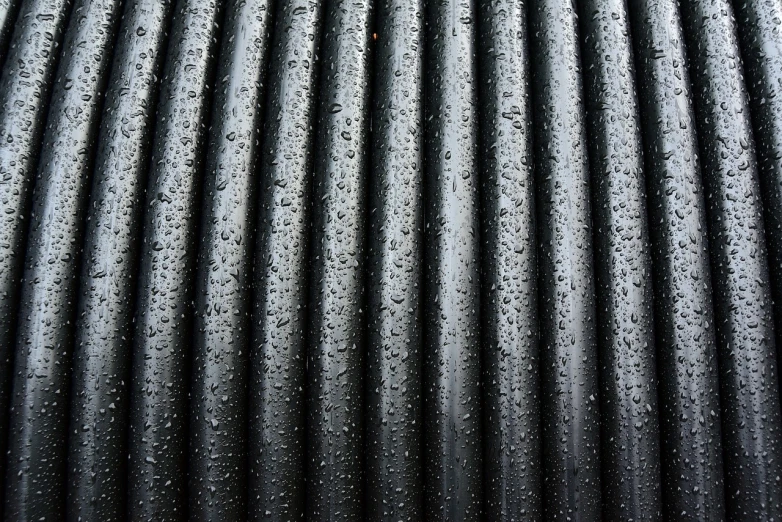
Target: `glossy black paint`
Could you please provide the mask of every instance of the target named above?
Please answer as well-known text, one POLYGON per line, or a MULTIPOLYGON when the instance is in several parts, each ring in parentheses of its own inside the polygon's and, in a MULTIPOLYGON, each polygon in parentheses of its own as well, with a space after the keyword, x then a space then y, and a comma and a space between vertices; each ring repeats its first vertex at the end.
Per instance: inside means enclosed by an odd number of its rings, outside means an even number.
POLYGON ((479 83, 482 249, 481 311, 482 329, 484 496, 486 519, 498 521, 542 520, 540 412, 540 372, 535 211, 532 153, 533 149, 527 3, 513 0, 479 2, 479 83))
POLYGON ((0 480, 0 492, 4 492, 6 441, 9 423, 8 410, 10 398, 19 297, 29 222, 33 179, 37 166, 51 92, 59 57, 59 51, 72 7, 72 0, 29 0, 21 7, 0 81, 0 203, 0 480), (36 16, 41 13, 49 13, 44 17, 36 16))
POLYGON ((691 67, 692 89, 703 161, 703 177, 709 222, 709 237, 719 358, 727 517, 731 520, 773 520, 782 518, 782 467, 782 425, 778 387, 777 353, 773 324, 772 298, 765 240, 759 177, 749 105, 732 6, 728 0, 689 0, 681 8, 691 67))
POLYGON ((535 133, 535 172, 539 254, 540 351, 541 355, 543 467, 544 508, 546 520, 599 520, 601 515, 599 393, 595 314, 590 190, 577 18, 575 7, 569 0, 543 0, 531 6, 530 15, 533 102, 535 133))
POLYGON ((363 516, 363 388, 366 342, 365 263, 368 183, 367 178, 370 113, 369 103, 371 71, 373 0, 334 0, 326 4, 323 34, 322 69, 313 180, 313 213, 311 258, 307 393, 307 518, 313 520, 361 520, 363 516))
POLYGON ((179 0, 175 12, 158 107, 153 152, 146 194, 146 211, 142 243, 130 384, 131 390, 128 449, 128 515, 131 520, 175 521, 187 519, 188 405, 191 343, 193 338, 192 321, 198 230, 201 212, 198 204, 206 140, 212 80, 220 31, 222 2, 214 0, 179 0))
POLYGON ((723 520, 725 516, 717 357, 708 248, 706 212, 682 26, 678 0, 628 0, 632 28, 641 114, 651 238, 655 301, 655 326, 659 383, 658 396, 660 410, 662 477, 664 515, 667 520, 723 520))
POLYGON ((424 203, 425 223, 423 393, 424 433, 424 512, 426 520, 470 521, 480 519, 482 510, 482 488, 480 318, 480 244, 479 199, 476 29, 478 12, 473 0, 445 0, 427 3, 425 17, 426 44, 425 79, 424 203))
POLYGON ((206 166, 195 305, 195 327, 192 357, 189 478, 190 482, 190 521, 233 521, 243 519, 247 512, 247 395, 252 278, 256 201, 256 167, 260 138, 272 14, 272 0, 249 0, 229 4, 225 16, 206 166))
POLYGON ((121 0, 84 0, 76 3, 71 17, 53 90, 35 183, 19 312, 13 390, 11 401, 5 520, 53 520, 61 518, 64 512, 67 468, 67 440, 69 413, 70 371, 85 213, 88 199, 95 145, 116 30, 121 11, 121 0))
POLYGON ((639 112, 632 47, 626 0, 587 0, 580 4, 584 79, 589 151, 591 167, 600 376, 601 447, 603 515, 607 520, 662 520, 659 425, 650 242, 639 112))
POLYGON ((782 338, 779 334, 782 330, 782 99, 777 96, 782 76, 782 33, 779 29, 779 22, 782 18, 782 2, 778 0, 740 0, 733 2, 746 77, 746 85, 750 100, 751 116, 756 144, 756 151, 764 212, 764 220, 775 317, 777 349, 777 361, 782 357, 782 338))
POLYGON ((423 248, 423 143, 423 99, 424 1, 381 0, 377 7, 372 126, 373 131, 370 185, 368 304, 369 323, 366 397, 366 479, 367 519, 377 521, 421 520, 422 515, 421 418, 421 368, 422 310, 421 295, 423 248))
POLYGON ((68 449, 68 519, 124 521, 126 511, 127 447, 126 443, 133 315, 135 300, 143 199, 152 139, 159 78, 162 67, 172 2, 156 0, 134 0, 127 3, 117 39, 98 139, 90 200, 88 207, 72 369, 72 384, 68 449))
POLYGON ((305 438, 306 336, 309 265, 310 216, 315 112, 323 4, 313 0, 277 1, 274 17, 274 39, 269 66, 267 102, 259 167, 260 184, 253 282, 255 286, 250 360, 251 364, 249 414, 249 520, 282 522, 303 520, 305 508, 305 438))

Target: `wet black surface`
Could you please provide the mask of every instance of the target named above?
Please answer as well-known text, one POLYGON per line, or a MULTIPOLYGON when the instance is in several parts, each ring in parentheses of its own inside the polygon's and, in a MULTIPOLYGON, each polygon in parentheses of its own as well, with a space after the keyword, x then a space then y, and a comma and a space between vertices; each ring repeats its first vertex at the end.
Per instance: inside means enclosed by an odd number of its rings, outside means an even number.
POLYGON ((130 386, 131 392, 128 449, 128 517, 133 520, 175 521, 187 519, 187 479, 189 431, 188 412, 190 358, 193 340, 193 304, 200 207, 200 194, 215 63, 219 45, 222 4, 214 0, 203 1, 179 0, 174 12, 172 34, 181 36, 170 41, 160 90, 153 150, 147 184, 144 227, 141 247, 130 386))
MULTIPOLYGON (((0 309, 0 455, 6 455, 6 442, 9 426, 9 418, 5 413, 9 408, 16 339, 16 327, 22 274, 29 226, 33 179, 37 166, 48 110, 48 105, 59 57, 59 50, 73 3, 69 0, 30 0, 23 5, 16 23, 6 62, 0 77, 0 175, 2 179, 0 186, 0 309)), ((6 478, 6 458, 0 458, 0 477, 6 478)))
POLYGON ((252 0, 228 5, 225 16, 207 153, 195 303, 195 320, 190 393, 190 456, 188 466, 190 485, 189 520, 232 521, 241 519, 247 514, 247 385, 249 357, 253 251, 256 206, 257 162, 269 47, 272 11, 270 0, 252 0))
POLYGON ((9 43, 16 26, 18 12, 23 0, 0 0, 0 65, 4 62, 8 48, 9 43))
POLYGON ((643 133, 655 298, 655 318, 658 367, 662 480, 665 518, 681 520, 723 520, 725 516, 716 337, 714 320, 706 218, 707 209, 703 188, 686 52, 677 0, 630 0, 628 4, 632 25, 643 133))
POLYGON ((547 0, 536 3, 530 10, 535 153, 536 208, 538 218, 541 381, 544 510, 546 520, 598 520, 601 514, 599 395, 595 313, 595 300, 589 166, 587 152, 578 20, 578 14, 569 0, 547 0))
POLYGON ((765 222, 766 242, 774 303, 778 360, 782 338, 779 334, 782 329, 782 100, 777 95, 782 76, 782 34, 779 29, 779 23, 782 18, 782 3, 775 0, 747 0, 734 3, 737 31, 740 40, 746 85, 750 99, 751 119, 753 126, 765 222))
POLYGON ((424 1, 381 0, 377 5, 373 103, 373 133, 370 178, 368 276, 368 345, 366 399, 366 515, 369 520, 420 520, 422 516, 421 382, 423 227, 423 111, 424 1))
POLYGON ((605 520, 662 520, 662 507, 659 454, 660 450, 657 381, 653 311, 652 270, 640 120, 629 19, 625 0, 589 0, 581 4, 581 30, 592 188, 600 379, 603 515, 605 520))
POLYGON ((778 334, 782 316, 782 107, 776 94, 782 81, 782 3, 778 0, 515 0, 76 0, 0 0, 0 467, 6 520, 493 520, 765 520, 782 518, 778 334))
POLYGON ((483 417, 485 516, 488 521, 542 520, 540 409, 540 366, 538 322, 536 234, 532 151, 533 146, 530 86, 529 39, 525 1, 481 2, 479 14, 479 89, 482 220, 481 342, 483 373, 483 417))
POLYGON ((423 388, 424 514, 427 520, 458 521, 478 520, 482 509, 482 490, 480 313, 480 239, 479 204, 477 73, 476 38, 478 13, 474 1, 448 0, 426 4, 425 25, 426 38, 425 79, 424 202, 425 215, 423 388))
POLYGON ((728 1, 694 0, 683 5, 682 11, 689 53, 700 144, 703 160, 703 178, 708 211, 710 248, 719 357, 727 516, 732 520, 750 519, 769 520, 782 518, 782 482, 776 479, 782 474, 780 405, 771 291, 763 222, 760 184, 749 106, 732 6, 728 1))
POLYGON ((318 57, 323 11, 321 4, 310 0, 299 0, 288 2, 277 2, 273 44, 269 66, 266 117, 259 169, 260 187, 254 271, 255 296, 254 301, 249 410, 250 433, 249 440, 249 518, 253 520, 286 521, 303 519, 305 508, 305 456, 306 318, 309 276, 309 254, 312 170, 319 62, 318 57))
POLYGON ((312 239, 309 273, 310 294, 307 383, 307 519, 328 521, 361 520, 363 513, 364 366, 366 357, 366 315, 365 286, 370 107, 369 103, 371 70, 373 0, 337 0, 326 4, 325 10, 313 177, 312 239))
POLYGON ((117 38, 97 144, 91 195, 87 210, 74 349, 73 353, 68 466, 68 518, 76 520, 122 520, 126 513, 127 433, 132 321, 135 303, 143 198, 150 153, 155 109, 172 3, 158 0, 136 0, 127 3, 117 38))
POLYGON ((121 4, 118 0, 84 1, 75 3, 64 42, 63 58, 56 74, 36 177, 29 225, 17 331, 8 451, 5 520, 53 520, 64 512, 68 446, 62 442, 67 439, 69 414, 70 370, 81 254, 81 239, 90 184, 96 137, 103 104, 103 96, 121 4))

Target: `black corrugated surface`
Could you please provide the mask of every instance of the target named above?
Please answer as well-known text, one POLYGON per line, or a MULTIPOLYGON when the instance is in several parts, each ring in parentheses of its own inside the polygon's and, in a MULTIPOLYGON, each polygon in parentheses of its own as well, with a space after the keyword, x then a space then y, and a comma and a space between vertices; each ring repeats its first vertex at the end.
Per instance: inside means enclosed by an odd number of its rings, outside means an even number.
POLYGON ((98 139, 92 189, 88 205, 73 357, 68 466, 68 519, 117 520, 126 511, 127 425, 133 315, 135 304, 142 213, 158 88, 158 81, 162 68, 172 3, 155 0, 135 0, 127 3, 117 39, 98 139))
POLYGON ((775 520, 782 517, 782 481, 775 480, 781 473, 782 430, 771 294, 758 170, 747 92, 745 85, 732 7, 729 1, 693 0, 682 7, 686 31, 703 168, 703 179, 707 206, 720 376, 720 394, 722 414, 727 517, 732 520, 775 520))
POLYGON ((544 512, 546 520, 599 519, 601 514, 599 396, 590 185, 579 40, 578 14, 569 0, 543 0, 531 5, 533 121, 536 197, 538 223, 540 328, 541 340, 542 425, 544 512))
POLYGON ((372 113, 373 131, 371 171, 368 267, 368 331, 366 401, 366 517, 372 520, 420 520, 422 516, 422 456, 421 369, 422 314, 420 290, 423 262, 423 109, 424 1, 385 0, 378 3, 376 31, 378 35, 374 73, 372 113))
POLYGON ((257 0, 230 4, 225 16, 207 153, 195 303, 195 319, 192 357, 189 476, 190 484, 190 520, 237 520, 246 514, 247 476, 247 389, 249 360, 252 264, 256 207, 257 162, 271 24, 271 1, 257 0))
POLYGON ((4 520, 312 520, 487 520, 768 520, 782 518, 782 426, 778 369, 782 288, 782 109, 776 93, 782 83, 782 0, 290 0, 0 0, 0 475, 4 520))
POLYGON ((250 463, 249 500, 249 519, 254 520, 284 521, 303 519, 305 498, 306 326, 309 274, 308 257, 310 234, 311 188, 317 84, 319 65, 318 61, 323 12, 322 5, 308 0, 279 3, 275 16, 274 42, 269 66, 267 103, 259 168, 260 182, 258 220, 253 281, 255 285, 249 407, 250 433, 248 452, 250 463))
MULTIPOLYGON (((8 437, 9 423, 15 416, 8 413, 16 348, 16 328, 20 307, 19 296, 29 227, 33 180, 37 167, 46 120, 49 100, 60 54, 59 50, 72 5, 69 1, 55 1, 25 2, 14 26, 13 36, 7 59, 0 78, 0 158, 2 217, 0 224, 0 348, 0 409, 0 449, 4 458, 0 463, 0 473, 6 474, 6 441, 8 437)), ((15 489, 16 485, 8 485, 9 489, 15 489)), ((28 378, 26 373, 17 378, 28 378)), ((9 508, 9 514, 17 510, 9 508)))
POLYGON ((427 520, 465 521, 479 518, 482 506, 482 480, 479 318, 480 295, 478 134, 476 31, 476 3, 456 0, 427 3, 425 28, 424 197, 425 227, 423 306, 424 314, 423 379, 424 516, 427 520))
POLYGON ((778 358, 782 339, 779 334, 782 327, 782 240, 782 150, 782 101, 775 95, 782 72, 782 34, 778 29, 778 20, 782 20, 782 2, 757 0, 737 1, 734 6, 737 19, 737 31, 740 39, 746 86, 750 98, 751 118, 757 150, 757 159, 764 211, 766 238, 766 247, 773 290, 778 358))
POLYGON ((651 239, 658 363, 662 480, 665 517, 687 520, 720 520, 724 518, 724 490, 716 343, 704 195, 685 44, 678 1, 674 0, 629 0, 632 24, 641 110, 651 239))
POLYGON ((307 418, 306 515, 309 520, 360 520, 363 511, 364 369, 366 342, 365 263, 366 247, 370 111, 370 71, 372 44, 371 26, 374 1, 356 0, 348 2, 330 2, 325 5, 322 56, 323 64, 319 87, 313 174, 313 194, 309 286, 310 295, 307 382, 307 418))
POLYGON ((479 68, 481 164, 482 302, 483 392, 485 515, 488 520, 516 520, 521 512, 529 519, 539 519, 542 514, 540 409, 540 361, 537 286, 537 269, 533 167, 532 113, 530 95, 529 38, 525 3, 512 1, 482 3, 479 13, 479 68))
POLYGON ((42 520, 55 518, 63 512, 66 495, 67 445, 62 442, 67 439, 73 327, 82 247, 83 227, 105 82, 111 59, 107 51, 113 44, 121 3, 117 0, 85 1, 75 2, 65 37, 63 55, 56 76, 34 184, 21 296, 18 312, 11 422, 8 440, 8 463, 6 489, 6 517, 10 520, 42 520))
POLYGON ((597 300, 597 324, 601 382, 600 394, 603 497, 603 515, 607 520, 662 519, 658 393, 652 305, 651 255, 640 120, 629 18, 626 3, 621 0, 592 0, 581 3, 583 35, 582 44, 591 169, 597 300))
POLYGON ((190 375, 190 361, 193 342, 193 307, 199 219, 202 214, 200 196, 215 65, 222 20, 222 1, 179 0, 174 10, 170 41, 161 85, 146 192, 145 215, 138 267, 138 294, 134 324, 130 382, 130 413, 128 423, 128 515, 131 520, 187 521, 188 505, 188 467, 190 375))

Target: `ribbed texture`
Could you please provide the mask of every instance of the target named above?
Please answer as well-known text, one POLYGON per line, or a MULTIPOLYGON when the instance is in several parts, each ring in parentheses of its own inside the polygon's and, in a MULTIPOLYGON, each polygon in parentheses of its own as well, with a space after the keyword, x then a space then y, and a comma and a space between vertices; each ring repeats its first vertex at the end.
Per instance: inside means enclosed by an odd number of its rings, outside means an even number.
POLYGON ((539 289, 541 346, 541 386, 544 510, 546 520, 599 519, 601 511, 599 399, 590 187, 578 28, 578 14, 569 0, 544 0, 531 6, 533 119, 534 123, 536 204, 538 223, 539 289))
POLYGON ((404 520, 420 520, 422 516, 421 409, 422 314, 420 289, 423 263, 423 115, 424 1, 385 0, 378 3, 376 56, 374 73, 372 161, 371 165, 368 270, 368 350, 366 396, 366 477, 367 519, 393 522, 404 520))
POLYGON ((370 70, 372 47, 371 26, 374 2, 370 0, 336 0, 327 3, 324 17, 321 78, 319 87, 313 177, 313 198, 309 279, 310 306, 309 311, 307 384, 307 477, 306 514, 308 520, 360 520, 363 513, 364 366, 366 357, 366 314, 365 287, 370 111, 370 70))
POLYGON ((424 207, 425 211, 423 384, 424 512, 425 520, 462 522, 477 519, 482 509, 481 395, 480 390, 480 259, 478 133, 476 31, 477 3, 471 0, 446 0, 427 3, 425 19, 426 47, 425 70, 424 207))
POLYGON ((582 44, 591 169, 600 377, 603 515, 608 520, 662 520, 658 392, 652 305, 652 268, 640 118, 628 11, 624 0, 589 0, 581 5, 583 33, 582 44))
MULTIPOLYGON (((30 1, 23 5, 16 24, 7 60, 0 77, 0 186, 0 311, 0 413, 0 454, 5 457, 10 418, 5 413, 9 408, 16 347, 16 327, 20 304, 19 299, 28 232, 31 220, 31 205, 33 180, 38 164, 50 96, 60 54, 59 50, 67 24, 72 4, 70 0, 30 1)), ((0 460, 0 471, 5 479, 6 458, 0 460)), ((16 496, 16 485, 7 485, 11 496, 16 496)))
POLYGON ((484 395, 483 415, 485 515, 488 520, 511 521, 523 514, 525 519, 542 520, 540 408, 540 364, 537 287, 537 253, 533 159, 532 113, 530 95, 530 64, 526 4, 512 0, 500 2, 482 2, 479 14, 480 30, 478 34, 479 54, 480 168, 482 256, 482 372, 484 395))
POLYGON ((187 485, 189 430, 188 413, 190 358, 193 336, 193 306, 199 220, 202 214, 200 195, 215 64, 220 32, 222 2, 218 0, 179 0, 174 13, 172 32, 175 36, 170 41, 157 111, 157 118, 146 192, 145 215, 138 273, 138 296, 133 332, 133 350, 130 381, 130 415, 128 429, 128 515, 131 520, 157 520, 163 522, 187 520, 187 485))
POLYGON ((157 98, 158 77, 162 68, 171 3, 157 0, 136 0, 127 4, 117 41, 97 145, 91 197, 88 205, 72 371, 71 415, 69 437, 68 518, 87 520, 117 520, 125 514, 127 459, 127 418, 129 403, 129 377, 132 335, 129 335, 134 311, 143 201, 157 98))
POLYGON ((782 428, 770 281, 765 240, 758 167, 750 118, 749 104, 731 4, 725 0, 691 0, 682 9, 691 68, 696 115, 703 161, 703 179, 707 208, 720 378, 720 394, 722 414, 727 517, 731 520, 777 520, 782 518, 782 480, 775 479, 782 474, 782 428))
POLYGON ((662 478, 666 520, 723 520, 725 515, 717 353, 709 259, 705 201, 682 23, 677 0, 629 0, 633 32, 642 121, 651 239, 658 363, 662 478))
POLYGON ((249 496, 249 519, 254 520, 275 521, 302 520, 305 508, 306 396, 306 318, 309 282, 309 253, 314 126, 317 108, 316 100, 323 7, 319 2, 308 0, 278 1, 272 57, 269 65, 266 113, 259 166, 260 186, 253 279, 255 284, 249 408, 250 426, 249 450, 250 465, 249 496))
POLYGON ((33 195, 18 321, 8 454, 8 470, 6 520, 44 520, 60 516, 64 509, 66 479, 68 416, 74 322, 76 309, 85 212, 88 199, 97 132, 103 101, 104 86, 111 59, 106 50, 113 45, 121 3, 117 0, 83 1, 76 2, 65 38, 63 57, 58 70, 50 104, 33 195))
POLYGON ((782 0, 0 0, 0 486, 3 521, 309 521, 774 520, 782 518, 782 408, 778 373, 782 319, 782 48, 782 0))

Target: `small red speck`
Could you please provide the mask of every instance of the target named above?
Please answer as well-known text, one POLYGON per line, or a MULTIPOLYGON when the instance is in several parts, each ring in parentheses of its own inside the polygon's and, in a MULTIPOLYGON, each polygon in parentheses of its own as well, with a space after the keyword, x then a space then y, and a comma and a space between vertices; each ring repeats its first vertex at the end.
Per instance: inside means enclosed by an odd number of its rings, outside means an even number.
POLYGON ((377 33, 373 33, 373 40, 377 40, 377 33))

